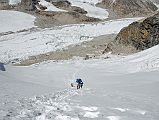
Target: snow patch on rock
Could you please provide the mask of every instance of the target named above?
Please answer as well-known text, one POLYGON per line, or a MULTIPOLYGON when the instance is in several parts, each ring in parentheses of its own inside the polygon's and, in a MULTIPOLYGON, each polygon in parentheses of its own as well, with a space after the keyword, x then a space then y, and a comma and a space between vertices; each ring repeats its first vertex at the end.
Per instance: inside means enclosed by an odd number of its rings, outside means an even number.
POLYGON ((99 18, 100 19, 104 19, 108 18, 109 14, 106 10, 107 9, 104 9, 97 7, 96 6, 97 3, 101 2, 101 0, 97 1, 99 0, 67 0, 72 3, 72 6, 76 6, 82 8, 88 12, 86 15, 89 17, 99 18))
POLYGON ((64 10, 60 9, 56 7, 52 4, 51 3, 44 0, 40 0, 39 4, 48 8, 44 11, 54 11, 63 12, 67 12, 64 10))

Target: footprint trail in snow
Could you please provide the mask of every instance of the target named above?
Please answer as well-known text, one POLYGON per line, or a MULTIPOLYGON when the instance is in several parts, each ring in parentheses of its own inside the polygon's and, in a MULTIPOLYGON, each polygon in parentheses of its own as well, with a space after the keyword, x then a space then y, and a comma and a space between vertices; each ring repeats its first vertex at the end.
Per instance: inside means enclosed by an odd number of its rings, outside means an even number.
POLYGON ((55 93, 57 94, 52 94, 40 96, 36 96, 28 99, 24 98, 18 101, 19 107, 18 105, 14 111, 10 110, 9 111, 4 118, 4 119, 25 120, 53 120, 51 119, 58 120, 79 120, 83 118, 97 118, 99 113, 98 108, 93 106, 81 106, 76 103, 76 104, 71 102, 70 99, 72 97, 79 96, 77 95, 82 95, 83 90, 67 89, 66 90, 59 92, 55 93))

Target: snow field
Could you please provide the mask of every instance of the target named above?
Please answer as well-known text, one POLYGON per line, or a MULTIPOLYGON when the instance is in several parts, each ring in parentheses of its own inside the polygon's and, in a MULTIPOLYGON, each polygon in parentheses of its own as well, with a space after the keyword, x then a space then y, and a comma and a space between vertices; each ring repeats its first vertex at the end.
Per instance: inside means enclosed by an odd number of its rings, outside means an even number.
POLYGON ((22 30, 27 29, 34 27, 35 27, 34 24, 35 17, 31 15, 21 12, 16 11, 0 10, 0 24, 1 28, 0 29, 0 33, 5 32, 14 32, 22 30))
POLYGON ((49 52, 52 51, 56 51, 56 50, 65 48, 70 45, 73 45, 78 44, 85 41, 89 41, 98 36, 108 34, 115 34, 119 32, 122 28, 137 20, 142 19, 140 18, 126 18, 124 19, 112 20, 95 24, 89 24, 71 25, 67 25, 55 28, 42 30, 41 31, 33 32, 29 32, 17 33, 0 37, 0 61, 3 62, 7 62, 16 59, 25 59, 29 56, 31 56, 49 52))
MULTIPOLYGON (((71 120, 94 119, 123 120, 121 119, 130 120, 134 119, 149 120, 150 118, 153 120, 157 120, 158 116, 158 109, 159 107, 157 103, 158 99, 157 95, 158 93, 158 76, 159 66, 154 66, 148 69, 146 67, 142 68, 139 64, 144 63, 148 55, 151 55, 149 64, 153 60, 159 61, 157 54, 159 50, 159 45, 139 53, 132 55, 123 57, 110 55, 110 54, 103 56, 99 59, 95 60, 89 60, 85 61, 81 60, 72 60, 57 62, 48 61, 46 62, 36 64, 31 66, 25 67, 6 66, 7 71, 0 74, 1 86, 6 81, 9 85, 11 81, 18 83, 23 80, 24 87, 26 83, 36 84, 42 88, 46 85, 50 90, 50 87, 54 88, 58 87, 63 88, 67 88, 69 89, 62 90, 59 92, 52 93, 28 98, 23 98, 18 100, 18 106, 14 107, 14 112, 4 114, 3 118, 7 119, 15 119, 17 120, 30 118, 38 120, 49 120, 53 119, 58 120, 64 120, 62 119, 71 120), (81 90, 77 90, 73 88, 70 88, 69 80, 74 79, 74 76, 77 76, 83 79, 84 83, 84 88, 81 90), (107 56, 111 56, 108 60, 103 58, 107 56)), ((6 91, 7 86, 3 86, 2 93, 6 91)), ((14 88, 9 89, 15 90, 17 83, 14 88)))

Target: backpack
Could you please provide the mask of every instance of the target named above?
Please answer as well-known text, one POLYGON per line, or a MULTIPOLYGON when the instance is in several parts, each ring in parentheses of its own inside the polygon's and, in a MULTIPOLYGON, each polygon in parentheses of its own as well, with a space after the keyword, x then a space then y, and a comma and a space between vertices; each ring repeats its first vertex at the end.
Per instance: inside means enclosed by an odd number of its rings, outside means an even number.
POLYGON ((83 84, 82 80, 81 79, 77 79, 76 82, 79 84, 83 84))

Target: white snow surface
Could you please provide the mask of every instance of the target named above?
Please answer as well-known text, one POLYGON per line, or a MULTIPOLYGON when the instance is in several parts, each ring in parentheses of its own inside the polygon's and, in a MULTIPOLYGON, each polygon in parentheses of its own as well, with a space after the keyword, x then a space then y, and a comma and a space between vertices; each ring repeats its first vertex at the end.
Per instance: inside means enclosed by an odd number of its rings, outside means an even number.
POLYGON ((21 0, 9 0, 9 4, 11 5, 15 5, 21 2, 21 0))
POLYGON ((10 31, 15 32, 21 30, 28 29, 34 27, 35 27, 34 24, 35 17, 31 15, 21 12, 15 11, 4 10, 0 10, 0 33, 4 32, 8 32, 10 31))
POLYGON ((67 25, 59 27, 32 32, 26 32, 18 33, 2 36, 0 38, 0 61, 3 62, 7 62, 16 59, 24 59, 28 57, 29 56, 36 55, 48 52, 58 50, 56 49, 61 49, 65 48, 70 45, 73 45, 78 44, 84 41, 88 41, 93 39, 93 38, 101 35, 117 33, 124 27, 135 21, 136 21, 142 18, 126 18, 124 19, 112 20, 99 23, 95 24, 87 24, 71 25, 67 25))
MULTIPOLYGON (((117 56, 109 54, 105 54, 97 59, 83 60, 79 58, 65 61, 57 61, 59 62, 49 61, 39 63, 29 66, 19 66, 5 65, 6 71, 0 71, 0 119, 3 120, 9 119, 10 120, 28 120, 26 119, 35 120, 86 120, 90 119, 103 120, 158 120, 159 116, 159 92, 159 45, 158 45, 144 51, 127 56, 117 56), (79 90, 70 87, 70 81, 75 81, 76 78, 81 78, 84 83, 83 89, 79 90)), ((139 18, 134 18, 130 19, 125 19, 115 20, 94 24, 70 25, 31 32, 24 32, 7 35, 0 37, 0 62, 6 62, 18 58, 24 58, 31 55, 41 54, 46 52, 64 48, 71 44, 77 44, 83 41, 91 40, 95 37, 100 35, 116 33, 119 32, 122 27, 126 26, 139 18)))
POLYGON ((107 118, 110 120, 120 120, 120 116, 108 116, 107 118))
POLYGON ((23 119, 48 120, 72 120, 95 119, 104 120, 102 119, 115 120, 123 120, 121 119, 130 120, 136 119, 147 120, 157 120, 159 116, 158 114, 159 110, 158 99, 159 101, 158 93, 159 87, 159 56, 157 55, 159 52, 159 46, 156 46, 145 51, 128 56, 114 56, 110 54, 100 57, 100 59, 94 59, 85 61, 80 59, 78 60, 72 60, 55 62, 51 61, 40 63, 31 66, 21 67, 9 65, 5 66, 7 71, 3 72, 0 72, 0 109, 0 119, 12 119, 16 120, 23 119), (84 86, 82 90, 77 90, 74 88, 70 88, 70 80, 76 78, 74 76, 82 78, 84 82, 84 86), (110 59, 103 59, 109 55, 110 59))
POLYGON ((40 0, 39 4, 48 8, 44 11, 53 11, 66 12, 66 11, 58 8, 49 2, 48 2, 44 0, 40 0))
POLYGON ((101 8, 97 7, 96 6, 97 3, 101 2, 101 0, 69 0, 67 1, 71 2, 72 6, 76 6, 82 8, 87 11, 87 15, 86 13, 87 16, 101 19, 105 19, 108 18, 109 14, 106 10, 106 9, 101 8))
POLYGON ((85 112, 84 117, 91 118, 98 118, 98 116, 99 112, 87 112, 89 111, 85 112))

